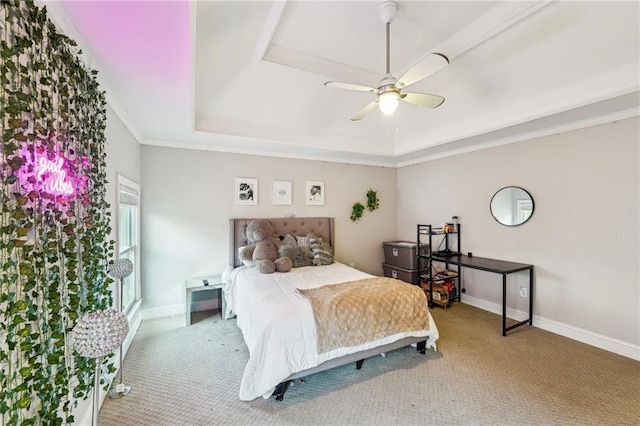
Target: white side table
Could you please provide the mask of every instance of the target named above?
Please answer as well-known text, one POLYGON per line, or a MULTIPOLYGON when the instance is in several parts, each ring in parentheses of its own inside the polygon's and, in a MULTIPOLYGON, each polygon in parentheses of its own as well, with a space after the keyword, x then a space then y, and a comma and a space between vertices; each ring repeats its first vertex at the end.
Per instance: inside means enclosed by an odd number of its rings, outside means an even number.
POLYGON ((187 326, 191 325, 191 314, 192 296, 194 292, 214 290, 218 291, 218 298, 221 314, 224 318, 225 306, 225 302, 223 292, 223 287, 224 285, 220 276, 205 276, 207 277, 202 277, 190 279, 185 281, 186 297, 186 305, 185 309, 186 323, 187 326))

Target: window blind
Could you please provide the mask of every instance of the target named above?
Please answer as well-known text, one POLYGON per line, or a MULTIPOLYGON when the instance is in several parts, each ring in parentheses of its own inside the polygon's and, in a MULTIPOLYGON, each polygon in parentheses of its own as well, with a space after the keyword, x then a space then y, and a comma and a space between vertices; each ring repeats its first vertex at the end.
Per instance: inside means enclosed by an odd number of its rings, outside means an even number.
POLYGON ((125 205, 129 205, 138 206, 138 192, 134 189, 120 183, 119 188, 119 200, 120 204, 125 205))

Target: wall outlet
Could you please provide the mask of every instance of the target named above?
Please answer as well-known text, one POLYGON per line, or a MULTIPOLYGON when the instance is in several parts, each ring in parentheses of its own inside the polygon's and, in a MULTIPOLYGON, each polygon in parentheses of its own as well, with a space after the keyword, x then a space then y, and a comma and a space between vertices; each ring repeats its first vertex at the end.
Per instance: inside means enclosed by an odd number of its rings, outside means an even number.
POLYGON ((526 298, 528 294, 528 290, 527 287, 521 287, 520 290, 520 296, 524 298, 526 298))
POLYGON ((355 264, 353 262, 348 265, 352 268, 355 268, 355 264))

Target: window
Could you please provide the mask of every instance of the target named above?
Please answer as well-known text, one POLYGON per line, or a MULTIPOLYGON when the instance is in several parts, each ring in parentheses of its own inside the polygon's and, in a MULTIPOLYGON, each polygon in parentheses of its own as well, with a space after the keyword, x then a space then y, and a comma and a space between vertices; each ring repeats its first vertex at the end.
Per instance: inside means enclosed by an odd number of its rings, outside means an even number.
POLYGON ((125 258, 130 260, 134 266, 134 272, 123 280, 122 289, 122 304, 123 310, 126 314, 140 298, 139 271, 139 231, 140 227, 139 218, 139 185, 136 183, 120 175, 117 175, 118 190, 117 249, 118 258, 125 258))

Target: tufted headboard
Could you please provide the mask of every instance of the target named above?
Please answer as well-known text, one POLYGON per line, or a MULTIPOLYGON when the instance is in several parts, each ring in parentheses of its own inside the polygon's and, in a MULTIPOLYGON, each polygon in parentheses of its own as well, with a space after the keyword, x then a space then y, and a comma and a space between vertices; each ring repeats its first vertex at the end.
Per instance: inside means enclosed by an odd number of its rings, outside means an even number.
MULTIPOLYGON (((275 230, 274 237, 283 236, 287 234, 291 234, 295 236, 305 236, 311 233, 321 238, 335 249, 334 244, 334 218, 326 217, 303 217, 281 218, 256 218, 258 219, 268 219, 273 223, 275 230)), ((236 267, 243 264, 238 257, 238 248, 247 244, 245 234, 245 230, 248 223, 255 218, 235 218, 230 220, 230 244, 229 261, 231 266, 236 267)))

